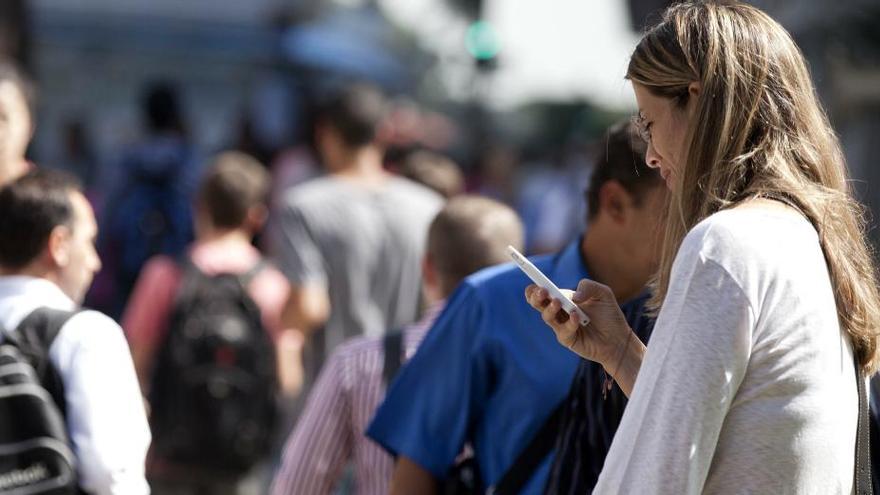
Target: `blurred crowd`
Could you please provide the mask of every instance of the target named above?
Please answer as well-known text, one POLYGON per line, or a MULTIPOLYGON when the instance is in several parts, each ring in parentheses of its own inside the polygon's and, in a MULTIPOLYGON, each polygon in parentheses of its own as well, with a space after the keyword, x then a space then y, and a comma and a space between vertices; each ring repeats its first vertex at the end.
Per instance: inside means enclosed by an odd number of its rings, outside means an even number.
MULTIPOLYGON (((624 177, 643 169, 645 176, 632 181, 656 180, 630 147, 637 140, 628 126, 617 127, 616 150, 580 142, 553 156, 532 156, 530 165, 510 146, 487 144, 479 165, 468 170, 430 144, 450 129, 442 117, 421 112, 411 102, 401 105, 370 83, 352 79, 316 101, 305 141, 273 152, 257 149, 245 135, 235 147, 213 153, 194 145, 182 108, 184 95, 168 80, 148 84, 140 99, 143 137, 120 151, 112 165, 97 165, 81 126, 72 125, 65 134, 68 158, 58 163, 33 163, 25 154, 37 123, 33 110, 38 87, 11 60, 0 63, 0 111, 4 116, 0 173, 9 193, 6 210, 24 213, 28 193, 34 210, 46 209, 42 227, 12 214, 4 232, 9 240, 28 230, 35 236, 66 221, 51 212, 50 199, 68 193, 77 198, 70 222, 92 224, 82 259, 62 260, 35 239, 28 263, 0 263, 17 268, 10 291, 27 295, 31 315, 18 312, 4 325, 39 334, 43 317, 31 276, 78 271, 77 283, 52 293, 47 307, 74 312, 59 321, 46 340, 46 360, 72 360, 71 375, 83 374, 84 388, 103 392, 57 398, 77 460, 74 477, 81 488, 93 493, 142 493, 177 493, 272 493, 388 492, 393 459, 363 434, 396 370, 411 356, 461 281, 482 268, 508 262, 507 245, 529 253, 567 252, 565 264, 579 266, 588 202, 596 218, 600 203, 625 199, 633 210, 635 186, 624 177), (130 350, 121 357, 119 348, 66 336, 79 304, 113 318, 100 323, 108 333, 118 324, 130 350), (62 340, 73 340, 68 346, 99 345, 104 356, 52 356, 62 340), (602 168, 587 188, 595 160, 617 161, 617 169, 602 168), (608 199, 597 191, 608 181, 621 181, 608 199), (113 419, 111 429, 97 425, 112 411, 128 419, 113 419), (132 393, 143 396, 143 412, 132 406, 132 393), (77 400, 101 409, 75 412, 77 400), (104 377, 89 381, 80 366, 104 377), (106 436, 127 444, 108 447, 106 436), (123 401, 115 410, 100 404, 123 401)), ((485 455, 462 436, 447 462, 466 468, 449 478, 472 488, 480 483, 470 468, 474 455, 485 455)), ((553 385, 548 405, 564 398, 576 360, 565 355, 561 365, 548 371, 534 390, 553 385)), ((513 271, 503 278, 518 277, 505 297, 533 321, 520 294, 527 280, 513 271)), ((469 386, 454 382, 442 393, 454 410, 469 386)), ((524 411, 538 427, 547 410, 524 411)), ((488 451, 511 457, 517 450, 498 445, 488 451)), ((445 352, 467 354, 468 349, 449 347, 445 352)), ((522 431, 520 444, 533 432, 522 431)))

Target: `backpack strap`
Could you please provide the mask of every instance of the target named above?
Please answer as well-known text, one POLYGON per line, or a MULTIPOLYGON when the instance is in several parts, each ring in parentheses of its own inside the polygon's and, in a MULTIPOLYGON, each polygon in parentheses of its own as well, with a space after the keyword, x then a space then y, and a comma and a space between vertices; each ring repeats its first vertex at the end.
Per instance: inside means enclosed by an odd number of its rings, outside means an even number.
POLYGON ((403 334, 402 330, 395 330, 386 334, 383 338, 384 359, 383 372, 383 383, 387 386, 391 383, 401 367, 403 359, 403 334))
MULTIPOLYGON (((243 286, 247 287, 253 279, 263 271, 269 264, 268 260, 261 256, 253 266, 243 273, 238 276, 243 286)), ((186 252, 178 257, 176 261, 181 270, 184 275, 189 274, 198 274, 202 276, 207 276, 193 261, 191 257, 186 252)))
POLYGON ((42 307, 35 310, 25 317, 15 330, 10 332, 4 332, 8 342, 15 346, 30 363, 36 372, 40 382, 50 394, 62 414, 66 418, 66 403, 63 384, 60 376, 49 361, 49 349, 60 331, 70 318, 77 314, 81 310, 68 311, 42 307))
POLYGON ((859 366, 858 360, 854 356, 854 363, 857 382, 859 409, 855 457, 854 490, 854 495, 873 495, 873 487, 870 444, 870 431, 868 407, 868 399, 865 384, 865 378, 859 366))
POLYGON ((247 271, 239 276, 243 286, 247 287, 251 283, 255 277, 259 274, 268 266, 269 262, 264 258, 260 257, 256 263, 247 271))
POLYGON ((552 450, 556 442, 556 439, 567 400, 563 400, 553 411, 526 447, 518 456, 513 463, 506 471, 498 483, 488 489, 488 493, 502 495, 512 495, 520 493, 541 463, 552 450))

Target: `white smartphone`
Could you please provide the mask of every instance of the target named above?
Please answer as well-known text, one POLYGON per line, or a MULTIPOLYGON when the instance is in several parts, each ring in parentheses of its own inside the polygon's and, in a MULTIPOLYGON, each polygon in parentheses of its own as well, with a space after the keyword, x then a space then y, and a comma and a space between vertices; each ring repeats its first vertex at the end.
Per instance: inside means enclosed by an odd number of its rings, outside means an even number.
POLYGON ((512 259, 529 278, 537 285, 547 290, 552 298, 558 299, 561 303, 563 309, 568 313, 578 318, 581 325, 584 326, 590 323, 589 317, 568 298, 560 290, 556 285, 513 246, 508 246, 507 250, 512 259))

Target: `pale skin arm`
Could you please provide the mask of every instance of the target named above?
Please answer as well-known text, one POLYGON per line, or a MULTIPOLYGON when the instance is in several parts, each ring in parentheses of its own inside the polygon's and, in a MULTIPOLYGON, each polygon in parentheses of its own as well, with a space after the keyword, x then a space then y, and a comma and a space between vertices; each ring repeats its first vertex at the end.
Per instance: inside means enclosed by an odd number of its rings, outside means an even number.
POLYGON ((634 333, 627 323, 612 292, 608 287, 589 280, 583 280, 579 283, 577 292, 563 291, 566 296, 571 298, 590 318, 591 322, 586 326, 582 326, 563 309, 559 300, 550 298, 546 290, 535 285, 531 285, 526 288, 526 299, 532 307, 541 312, 543 321, 552 328, 560 343, 582 357, 601 364, 608 374, 612 376, 627 397, 631 393, 645 354, 646 348, 634 333))
POLYGON ((307 337, 315 330, 327 322, 330 314, 330 302, 326 287, 311 285, 304 286, 292 286, 288 300, 282 312, 282 322, 284 327, 297 330, 307 337))
POLYGON ((390 495, 437 495, 437 481, 431 473, 410 459, 401 455, 396 463, 390 486, 390 495))
POLYGON ((305 374, 302 355, 303 346, 310 335, 327 322, 330 312, 330 303, 326 288, 319 286, 307 286, 291 286, 290 294, 281 314, 281 322, 285 330, 279 335, 276 356, 278 365, 277 370, 281 392, 287 396, 298 396, 302 388, 305 374))
POLYGON ((302 351, 305 339, 301 331, 287 329, 283 331, 278 338, 276 348, 276 353, 277 373, 280 391, 284 396, 293 397, 298 396, 303 386, 304 378, 304 372, 301 360, 302 351))

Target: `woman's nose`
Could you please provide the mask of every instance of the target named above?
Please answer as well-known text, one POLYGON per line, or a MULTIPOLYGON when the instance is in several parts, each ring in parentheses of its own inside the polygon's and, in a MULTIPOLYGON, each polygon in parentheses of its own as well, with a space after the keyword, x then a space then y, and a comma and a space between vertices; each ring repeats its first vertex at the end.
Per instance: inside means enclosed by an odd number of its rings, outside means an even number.
POLYGON ((654 148, 653 144, 649 141, 647 148, 645 159, 647 165, 651 168, 659 168, 661 160, 659 156, 654 148))

